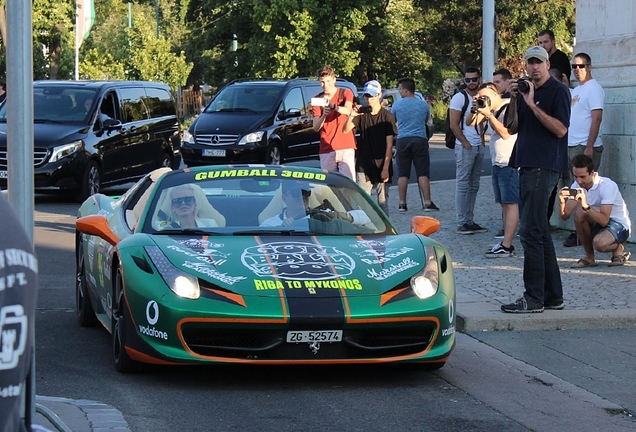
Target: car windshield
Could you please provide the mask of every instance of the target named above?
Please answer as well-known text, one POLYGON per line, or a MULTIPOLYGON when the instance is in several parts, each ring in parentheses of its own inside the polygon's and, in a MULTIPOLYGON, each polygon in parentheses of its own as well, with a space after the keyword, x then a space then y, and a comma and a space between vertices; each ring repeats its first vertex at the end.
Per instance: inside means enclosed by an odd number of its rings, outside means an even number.
POLYGON ((225 88, 217 95, 209 106, 205 110, 206 113, 219 112, 254 112, 258 113, 265 112, 272 112, 276 103, 279 99, 280 95, 284 88, 284 85, 277 85, 257 84, 252 83, 248 84, 239 84, 231 85, 225 88))
POLYGON ((305 168, 290 168, 278 166, 267 166, 255 168, 247 167, 212 167, 198 168, 166 174, 158 184, 144 224, 143 232, 171 235, 194 230, 199 234, 244 236, 285 235, 333 235, 396 234, 386 216, 354 182, 339 175, 327 174, 320 170, 305 168))
MULTIPOLYGON (((67 88, 56 86, 47 87, 43 86, 34 87, 34 121, 39 122, 62 123, 89 123, 95 102, 96 96, 96 91, 83 88, 67 88)), ((0 107, 0 121, 6 121, 6 103, 0 107)))

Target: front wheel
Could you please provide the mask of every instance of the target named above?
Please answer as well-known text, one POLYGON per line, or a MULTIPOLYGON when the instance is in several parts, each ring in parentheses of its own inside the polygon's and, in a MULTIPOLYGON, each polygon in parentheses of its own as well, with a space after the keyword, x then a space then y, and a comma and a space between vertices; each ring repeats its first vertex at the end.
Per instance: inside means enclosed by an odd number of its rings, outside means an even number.
POLYGON ((117 303, 113 305, 112 318, 112 343, 114 366, 117 371, 123 373, 134 372, 140 370, 141 364, 133 360, 126 351, 127 328, 131 325, 131 321, 128 309, 125 304, 123 292, 123 281, 121 269, 117 269, 115 280, 114 299, 117 303))
POLYGON ((76 318, 80 326, 85 327, 89 327, 96 326, 98 323, 94 310, 90 302, 86 280, 83 247, 82 234, 78 234, 78 239, 76 245, 76 318))
POLYGON ((170 157, 167 153, 163 153, 159 161, 159 168, 165 168, 163 167, 172 168, 172 161, 170 157))
POLYGON ((268 149, 266 157, 266 163, 268 164, 279 165, 283 163, 283 159, 280 144, 281 143, 275 142, 271 143, 268 149))
POLYGON ((81 188, 80 192, 77 196, 77 201, 82 202, 94 194, 99 193, 101 186, 101 175, 100 170, 96 162, 92 160, 88 162, 82 178, 81 188))

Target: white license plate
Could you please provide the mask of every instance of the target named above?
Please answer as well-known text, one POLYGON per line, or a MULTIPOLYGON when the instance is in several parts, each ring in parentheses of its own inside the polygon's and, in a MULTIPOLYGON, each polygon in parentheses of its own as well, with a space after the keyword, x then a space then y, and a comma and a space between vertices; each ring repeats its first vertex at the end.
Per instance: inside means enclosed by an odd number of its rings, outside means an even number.
POLYGON ((202 154, 204 156, 221 157, 225 157, 226 155, 226 150, 222 149, 203 149, 202 154))
POLYGON ((290 343, 317 342, 342 342, 342 330, 323 330, 321 331, 288 331, 287 336, 287 342, 290 343))
POLYGON ((0 178, 8 178, 8 175, 6 170, 1 170, 0 173, 0 178))

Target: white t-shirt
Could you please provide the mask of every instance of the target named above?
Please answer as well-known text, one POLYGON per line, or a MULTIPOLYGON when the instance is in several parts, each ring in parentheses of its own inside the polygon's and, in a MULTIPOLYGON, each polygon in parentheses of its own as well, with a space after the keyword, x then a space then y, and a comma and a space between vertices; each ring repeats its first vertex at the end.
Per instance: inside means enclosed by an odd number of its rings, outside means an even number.
MULTIPOLYGON (((510 135, 507 139, 503 139, 491 125, 490 130, 491 130, 490 139, 490 150, 492 165, 503 167, 508 166, 509 160, 517 138, 517 134, 510 135)), ((497 119, 503 124, 506 110, 501 108, 509 104, 509 99, 504 99, 504 104, 496 111, 500 111, 497 119)))
MULTIPOLYGON (((571 109, 570 126, 568 130, 568 145, 573 146, 587 143, 592 122, 592 110, 600 109, 604 110, 604 98, 605 94, 603 89, 595 79, 591 79, 585 83, 571 90, 572 101, 571 102, 571 109)), ((602 141, 600 133, 594 143, 594 147, 602 146, 602 141)))
MULTIPOLYGON (((612 209, 610 214, 610 218, 620 223, 629 230, 631 236, 631 221, 629 217, 629 212, 616 183, 607 177, 603 177, 595 173, 593 186, 589 190, 585 190, 587 203, 591 207, 600 212, 601 205, 612 205, 612 209)), ((572 184, 571 188, 579 188, 581 187, 576 181, 572 184)))
MULTIPOLYGON (((272 227, 281 226, 284 220, 288 218, 286 211, 284 208, 281 214, 269 218, 263 221, 260 225, 262 227, 272 227)), ((355 225, 362 225, 367 223, 371 221, 368 215, 362 210, 351 210, 347 212, 352 216, 353 221, 351 222, 355 225)), ((304 219, 309 218, 309 216, 305 216, 299 219, 304 219)), ((327 214, 331 210, 326 210, 327 214)))
MULTIPOLYGON (((470 110, 472 106, 472 96, 467 94, 469 101, 464 117, 462 124, 461 122, 463 132, 466 138, 472 146, 480 146, 482 143, 481 137, 474 126, 468 126, 466 120, 466 115, 470 115, 470 110)), ((457 92, 452 98, 450 104, 450 109, 461 113, 463 107, 465 102, 465 94, 462 92, 457 92)), ((461 145, 460 141, 456 138, 456 144, 461 145)))

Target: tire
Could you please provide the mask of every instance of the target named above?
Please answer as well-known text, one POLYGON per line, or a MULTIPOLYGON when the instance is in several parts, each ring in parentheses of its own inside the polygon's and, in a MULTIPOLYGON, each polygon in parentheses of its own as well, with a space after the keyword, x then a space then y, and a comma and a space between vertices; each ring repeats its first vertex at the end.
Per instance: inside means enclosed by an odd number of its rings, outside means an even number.
POLYGON ((76 318, 80 326, 85 327, 93 327, 98 325, 99 323, 92 307, 88 293, 88 288, 86 282, 85 267, 83 249, 82 234, 77 234, 76 251, 76 276, 75 287, 76 297, 76 318))
POLYGON ((170 157, 167 153, 163 153, 159 160, 159 163, 158 168, 164 168, 162 167, 172 168, 172 161, 170 157))
POLYGON ((114 293, 113 299, 117 303, 113 305, 112 318, 112 343, 114 367, 118 372, 125 373, 135 372, 140 370, 141 364, 131 359, 125 349, 126 346, 127 330, 131 323, 129 312, 124 301, 123 291, 121 269, 116 270, 114 293))
POLYGON ((101 188, 101 173, 99 168, 96 162, 92 160, 88 162, 82 178, 81 190, 77 196, 77 202, 83 202, 89 197, 99 192, 101 188))
POLYGON ((268 148, 266 156, 266 164, 279 165, 283 164, 283 159, 281 150, 281 146, 279 142, 272 142, 268 148))

